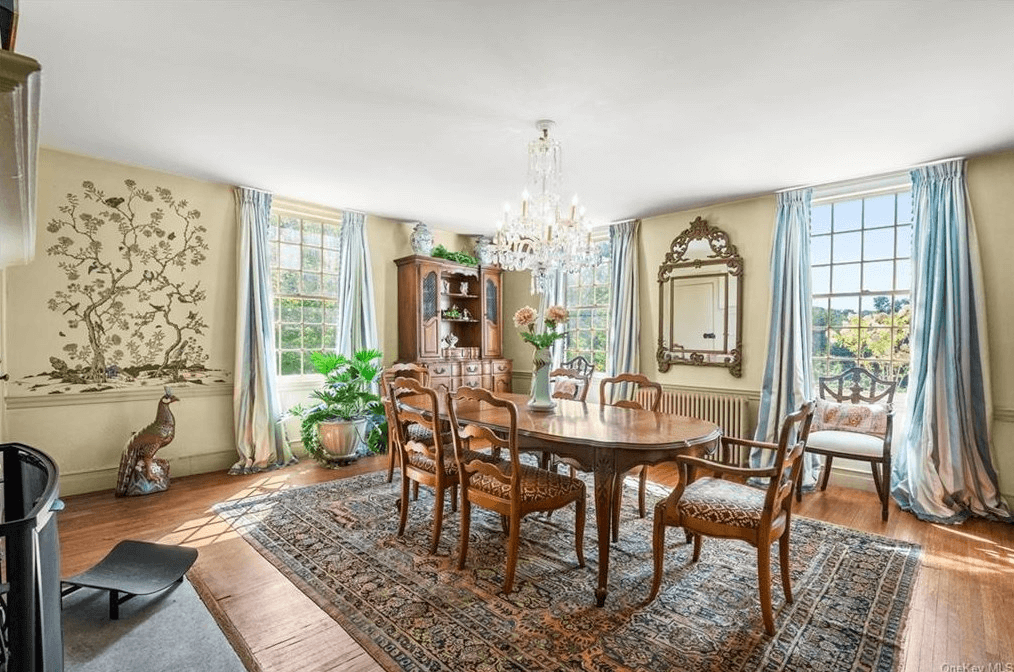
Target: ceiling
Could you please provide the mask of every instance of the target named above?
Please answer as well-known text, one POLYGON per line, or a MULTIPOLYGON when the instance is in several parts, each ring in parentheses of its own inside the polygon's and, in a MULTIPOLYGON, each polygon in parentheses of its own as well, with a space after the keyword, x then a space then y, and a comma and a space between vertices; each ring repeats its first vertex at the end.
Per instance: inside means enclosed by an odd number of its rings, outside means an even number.
POLYGON ((1014 146, 1014 1, 702 2, 368 0, 363 2, 23 0, 16 49, 43 64, 42 142, 45 146, 212 181, 257 187, 291 198, 464 232, 491 231, 508 199, 516 203, 525 182, 527 143, 536 136, 535 120, 553 118, 563 147, 565 200, 576 191, 596 222, 646 216, 797 186, 872 175, 955 155, 971 155, 1014 146))

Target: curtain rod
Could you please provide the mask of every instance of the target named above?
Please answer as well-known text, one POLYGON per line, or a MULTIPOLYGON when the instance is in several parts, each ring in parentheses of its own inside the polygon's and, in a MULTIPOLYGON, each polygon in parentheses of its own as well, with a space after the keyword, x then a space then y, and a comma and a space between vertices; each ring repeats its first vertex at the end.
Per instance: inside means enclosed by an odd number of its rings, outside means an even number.
POLYGON ((807 188, 814 189, 839 185, 846 185, 853 182, 858 183, 886 178, 907 173, 914 169, 947 162, 966 159, 966 156, 956 156, 910 165, 909 167, 877 174, 853 178, 823 182, 806 184, 777 190, 773 193, 784 193, 807 188))

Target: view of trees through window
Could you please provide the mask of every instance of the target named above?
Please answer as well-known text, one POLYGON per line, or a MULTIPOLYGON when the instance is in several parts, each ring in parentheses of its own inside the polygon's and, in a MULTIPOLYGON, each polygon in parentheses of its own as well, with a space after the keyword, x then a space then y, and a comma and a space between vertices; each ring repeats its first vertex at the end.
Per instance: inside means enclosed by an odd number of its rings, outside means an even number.
POLYGON ((596 374, 604 371, 606 362, 609 304, 611 296, 610 281, 611 265, 609 251, 609 242, 600 243, 600 261, 596 265, 568 275, 567 292, 567 307, 570 312, 570 318, 567 325, 567 336, 564 360, 569 360, 577 356, 583 356, 595 365, 596 374))
POLYGON ((907 390, 909 362, 912 207, 910 190, 856 199, 813 205, 811 213, 811 243, 813 346, 814 377, 836 375, 854 366, 862 366, 881 378, 898 378, 900 394, 907 390))
POLYGON ((333 349, 336 339, 335 325, 337 320, 336 309, 339 232, 340 224, 294 216, 273 214, 270 219, 269 237, 270 267, 274 293, 273 307, 278 374, 291 375, 315 373, 307 353, 323 349, 333 349))

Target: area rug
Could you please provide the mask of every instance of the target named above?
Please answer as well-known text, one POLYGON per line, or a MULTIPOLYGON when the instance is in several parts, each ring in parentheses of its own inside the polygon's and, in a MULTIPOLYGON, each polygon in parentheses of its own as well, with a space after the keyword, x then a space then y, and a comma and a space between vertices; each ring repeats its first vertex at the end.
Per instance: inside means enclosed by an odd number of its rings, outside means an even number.
POLYGON ((122 672, 128 670, 144 670, 148 672, 176 672, 182 670, 213 670, 217 672, 246 672, 246 667, 189 581, 185 578, 182 583, 160 593, 135 597, 120 606, 120 619, 109 620, 108 592, 84 588, 64 598, 62 614, 64 637, 64 668, 70 672, 122 672))
POLYGON ((448 513, 438 554, 430 555, 432 493, 421 487, 418 501, 411 503, 405 536, 396 536, 398 486, 373 473, 215 507, 257 549, 338 622, 387 670, 652 670, 897 670, 905 620, 920 557, 920 547, 807 519, 793 520, 791 567, 794 604, 785 604, 778 577, 773 587, 776 636, 766 636, 760 617, 755 549, 742 542, 707 539, 699 563, 690 564, 691 549, 678 529, 668 531, 663 590, 654 602, 643 605, 652 581, 651 520, 636 518, 633 490, 625 499, 619 542, 611 546, 609 594, 604 608, 594 607, 597 561, 593 505, 589 505, 585 544, 586 568, 577 568, 573 541, 573 508, 525 518, 515 588, 509 596, 500 595, 505 565, 505 539, 498 516, 474 507, 466 570, 455 569, 459 517, 448 513))

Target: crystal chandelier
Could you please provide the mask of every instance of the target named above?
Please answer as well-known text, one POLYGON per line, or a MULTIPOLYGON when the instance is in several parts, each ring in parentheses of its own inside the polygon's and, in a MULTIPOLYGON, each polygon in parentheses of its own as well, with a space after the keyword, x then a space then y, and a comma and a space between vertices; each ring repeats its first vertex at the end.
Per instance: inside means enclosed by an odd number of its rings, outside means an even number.
POLYGON ((506 270, 530 270, 532 277, 532 288, 534 293, 544 294, 548 275, 558 270, 575 271, 596 263, 599 257, 591 243, 590 225, 585 219, 585 210, 574 197, 565 217, 560 208, 561 165, 562 161, 560 142, 548 135, 555 124, 549 120, 539 120, 536 125, 541 134, 529 144, 528 183, 522 197, 520 213, 513 217, 509 205, 505 206, 503 221, 499 223, 493 245, 493 254, 497 263, 506 270))

